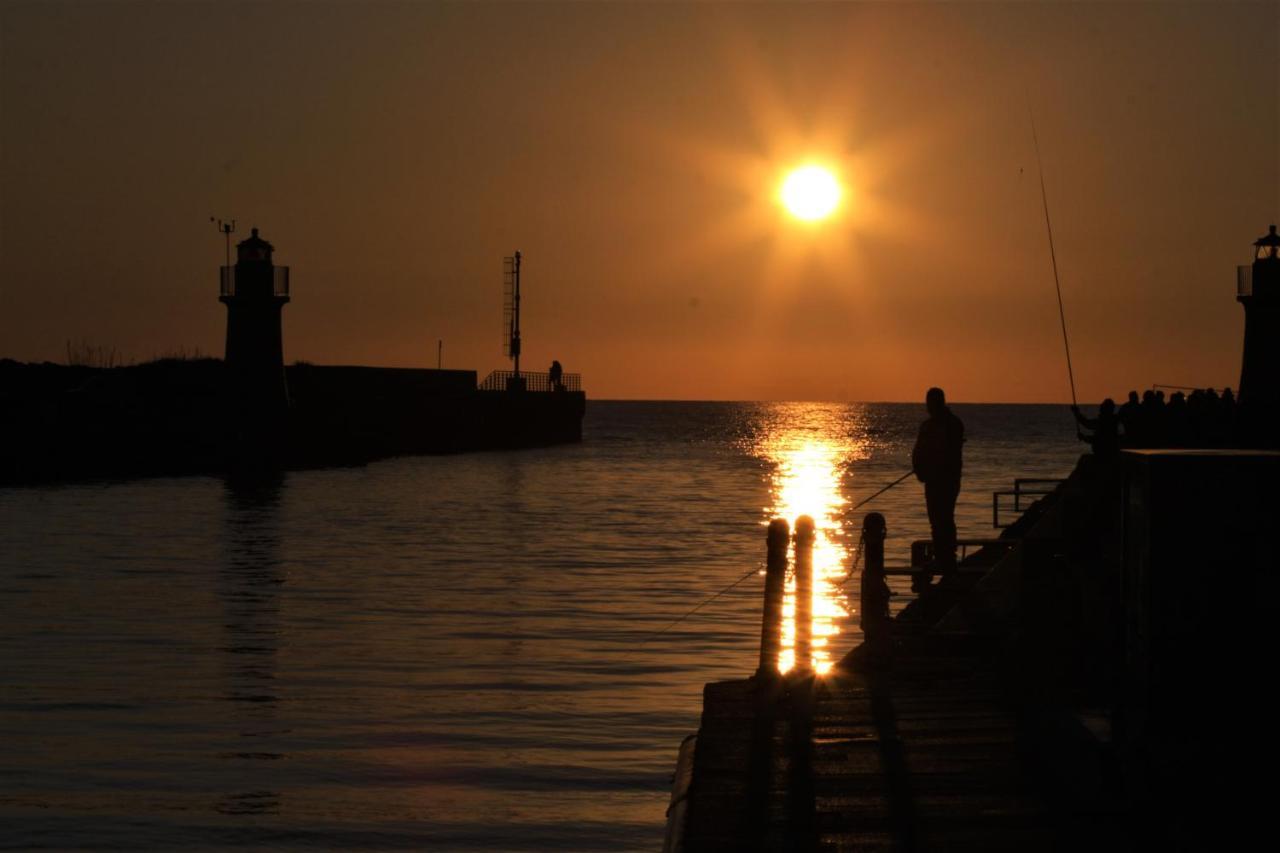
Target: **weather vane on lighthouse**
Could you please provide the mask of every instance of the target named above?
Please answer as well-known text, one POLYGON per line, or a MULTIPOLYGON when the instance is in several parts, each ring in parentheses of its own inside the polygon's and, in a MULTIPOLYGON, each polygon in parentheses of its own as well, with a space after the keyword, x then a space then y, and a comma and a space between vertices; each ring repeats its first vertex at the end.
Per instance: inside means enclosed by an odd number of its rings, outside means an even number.
POLYGON ((230 235, 236 231, 236 221, 233 219, 228 222, 211 216, 209 221, 215 223, 218 231, 224 235, 225 239, 225 247, 226 266, 231 268, 230 253, 230 235))

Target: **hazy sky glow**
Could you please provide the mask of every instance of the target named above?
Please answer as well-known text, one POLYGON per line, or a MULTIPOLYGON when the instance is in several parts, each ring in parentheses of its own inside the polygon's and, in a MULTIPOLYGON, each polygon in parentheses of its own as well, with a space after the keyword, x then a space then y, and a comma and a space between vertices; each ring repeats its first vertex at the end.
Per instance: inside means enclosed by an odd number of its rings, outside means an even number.
POLYGON ((0 357, 61 360, 67 338, 83 338, 141 359, 183 347, 221 355, 226 310, 216 301, 223 248, 209 215, 258 226, 292 270, 293 303, 286 308, 285 357, 319 362, 432 367, 442 337, 447 367, 501 368, 501 257, 523 250, 525 364, 544 370, 553 357, 584 376, 589 396, 715 399, 916 400, 934 383, 958 400, 1064 400, 1068 396, 1027 106, 1034 103, 1081 398, 1092 400, 1154 383, 1236 385, 1243 315, 1234 298, 1234 270, 1280 210, 1280 4, 1054 3, 747 5, 320 3, 0 3, 0 357), (777 200, 783 175, 807 161, 831 165, 845 190, 834 216, 808 224, 786 214, 777 200))

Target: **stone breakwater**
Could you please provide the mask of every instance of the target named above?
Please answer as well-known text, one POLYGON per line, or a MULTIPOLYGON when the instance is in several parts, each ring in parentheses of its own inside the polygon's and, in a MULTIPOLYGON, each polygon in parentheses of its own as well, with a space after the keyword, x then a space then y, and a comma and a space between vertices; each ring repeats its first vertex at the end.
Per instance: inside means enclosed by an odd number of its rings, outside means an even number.
POLYGON ((396 455, 530 447, 580 441, 586 395, 580 392, 493 392, 477 390, 475 372, 299 365, 285 368, 291 401, 284 412, 258 411, 244 399, 226 365, 218 359, 160 361, 110 369, 0 361, 0 483, 31 483, 78 479, 227 473, 238 469, 297 468, 357 464, 396 455))

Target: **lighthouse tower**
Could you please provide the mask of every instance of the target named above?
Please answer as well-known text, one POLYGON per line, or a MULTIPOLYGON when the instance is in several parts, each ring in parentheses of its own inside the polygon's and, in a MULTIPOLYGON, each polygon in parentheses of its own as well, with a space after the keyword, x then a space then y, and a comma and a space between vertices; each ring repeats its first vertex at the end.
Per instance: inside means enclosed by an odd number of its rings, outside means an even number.
POLYGON ((1243 360, 1239 389, 1239 402, 1247 422, 1245 426, 1247 436, 1268 446, 1277 438, 1274 417, 1280 414, 1280 237, 1272 224, 1268 234, 1255 241, 1255 258, 1252 265, 1238 267, 1238 300, 1245 309, 1245 330, 1243 360))
POLYGON ((285 382, 282 339, 282 308, 289 300, 289 267, 272 265, 272 244, 258 236, 258 228, 253 228, 250 237, 237 244, 237 264, 221 267, 220 301, 228 308, 225 360, 232 372, 245 404, 260 412, 282 411, 288 405, 288 394, 285 382))
POLYGON ((1255 258, 1251 266, 1238 267, 1238 300, 1245 309, 1245 332, 1243 361, 1239 389, 1239 402, 1251 404, 1275 403, 1280 400, 1280 237, 1273 224, 1268 234, 1255 241, 1255 258))

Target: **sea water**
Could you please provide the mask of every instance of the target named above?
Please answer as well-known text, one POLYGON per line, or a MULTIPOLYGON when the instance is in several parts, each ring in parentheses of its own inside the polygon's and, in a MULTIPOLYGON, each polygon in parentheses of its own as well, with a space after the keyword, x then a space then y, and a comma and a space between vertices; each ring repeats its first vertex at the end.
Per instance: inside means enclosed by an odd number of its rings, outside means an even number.
MULTIPOLYGON (((201 477, 0 489, 0 846, 73 848, 296 847, 467 850, 652 850, 660 847, 676 752, 683 737, 697 730, 703 683, 748 676, 757 664, 766 521, 809 513, 816 521, 814 618, 818 669, 826 669, 857 644, 858 532, 864 512, 878 509, 888 520, 887 563, 905 565, 911 540, 928 537, 921 486, 913 477, 857 511, 853 505, 904 474, 924 407, 901 404, 589 402, 581 445, 523 451, 393 459, 362 467, 296 472, 255 484, 201 477), (684 615, 736 582, 740 583, 683 620, 684 615)), ((965 477, 957 514, 962 538, 993 537, 991 495, 1019 476, 1064 477, 1082 449, 1064 406, 960 405, 953 408, 966 424, 965 477)), ((908 584, 894 580, 896 610, 910 599, 908 584)))

